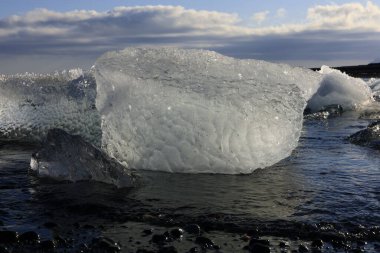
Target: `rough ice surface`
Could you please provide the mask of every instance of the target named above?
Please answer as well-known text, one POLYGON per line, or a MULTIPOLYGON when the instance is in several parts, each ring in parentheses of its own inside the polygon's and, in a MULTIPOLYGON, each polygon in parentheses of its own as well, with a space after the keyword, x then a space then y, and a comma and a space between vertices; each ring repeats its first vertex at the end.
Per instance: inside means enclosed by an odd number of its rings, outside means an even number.
POLYGON ((342 106, 345 111, 359 109, 373 101, 372 91, 364 80, 351 77, 346 74, 341 72, 338 70, 330 68, 326 66, 322 66, 320 72, 323 75, 319 87, 317 91, 308 102, 308 107, 313 111, 317 111, 326 106, 333 104, 338 104, 342 106))
POLYGON ((210 51, 167 48, 155 49, 128 48, 122 51, 107 53, 98 59, 95 65, 95 76, 97 84, 97 96, 96 105, 102 117, 102 148, 112 156, 123 162, 132 168, 193 173, 250 173, 255 169, 269 166, 290 155, 291 151, 296 147, 302 126, 302 113, 305 106, 305 98, 316 88, 320 74, 298 68, 292 68, 286 65, 278 65, 252 60, 239 60, 221 55, 210 51), (310 85, 302 90, 296 85, 307 84, 310 79, 310 85))
POLYGON ((61 128, 73 134, 80 134, 87 140, 95 144, 100 145, 101 136, 100 121, 100 117, 95 107, 96 91, 94 77, 88 74, 83 74, 82 70, 77 69, 49 75, 29 74, 30 73, 8 76, 4 75, 0 76, 0 139, 27 141, 41 141, 45 137, 48 130, 52 128, 61 128))
POLYGON ((80 135, 71 135, 60 129, 50 129, 46 138, 38 152, 34 153, 31 159, 31 169, 36 172, 39 177, 48 177, 60 180, 72 181, 72 182, 88 180, 98 181, 114 185, 118 187, 131 187, 136 185, 137 179, 135 174, 120 164, 115 159, 111 158, 98 148, 87 142, 80 135))

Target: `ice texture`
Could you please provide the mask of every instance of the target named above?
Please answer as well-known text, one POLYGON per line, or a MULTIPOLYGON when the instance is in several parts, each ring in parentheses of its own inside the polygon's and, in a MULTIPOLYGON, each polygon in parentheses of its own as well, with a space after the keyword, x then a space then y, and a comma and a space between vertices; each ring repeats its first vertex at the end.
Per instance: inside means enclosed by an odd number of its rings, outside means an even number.
POLYGON ((322 66, 319 72, 323 75, 317 91, 308 102, 308 107, 313 111, 317 111, 328 105, 335 104, 341 105, 345 111, 354 110, 359 109, 373 101, 371 89, 365 81, 361 79, 352 77, 338 70, 326 66, 322 66))
POLYGON ((130 170, 118 163, 115 159, 111 158, 98 148, 87 142, 80 135, 71 135, 60 129, 50 129, 46 138, 41 146, 40 150, 32 155, 31 162, 31 169, 36 172, 39 177, 49 177, 58 180, 63 180, 75 182, 77 181, 90 180, 112 184, 118 187, 129 187, 136 186, 137 182, 137 176, 130 170))
POLYGON ((102 118, 102 148, 112 156, 132 168, 192 173, 249 173, 256 169, 269 166, 288 156, 297 145, 302 126, 302 115, 305 104, 305 97, 311 96, 312 90, 316 89, 321 75, 309 70, 251 60, 240 60, 224 56, 211 51, 168 48, 153 49, 129 48, 122 51, 106 53, 95 62, 95 76, 97 84, 97 97, 96 104, 102 118), (298 88, 303 84, 303 89, 298 88))
POLYGON ((100 145, 101 138, 100 117, 95 107, 96 91, 96 84, 93 76, 89 74, 85 74, 79 69, 46 75, 32 74, 21 74, 9 76, 2 75, 0 78, 0 140, 42 141, 49 129, 54 128, 61 128, 73 134, 80 134, 87 140, 95 144, 100 145))

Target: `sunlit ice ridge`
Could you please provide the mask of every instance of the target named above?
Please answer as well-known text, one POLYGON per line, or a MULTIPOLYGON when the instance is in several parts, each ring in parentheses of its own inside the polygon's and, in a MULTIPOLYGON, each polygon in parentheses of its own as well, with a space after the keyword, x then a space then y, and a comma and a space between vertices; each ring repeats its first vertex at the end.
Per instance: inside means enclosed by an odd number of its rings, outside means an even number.
POLYGON ((298 143, 302 128, 304 108, 308 107, 312 111, 317 111, 327 105, 338 104, 346 110, 359 110, 372 102, 372 93, 367 83, 325 66, 318 72, 302 68, 250 59, 241 60, 225 56, 212 51, 174 48, 127 48, 121 51, 108 52, 99 58, 92 69, 88 71, 74 70, 46 75, 33 74, 5 75, 0 76, 0 140, 37 141, 44 139, 49 129, 60 128, 72 134, 79 134, 130 168, 189 173, 224 173, 228 174, 249 173, 258 168, 268 167, 289 156, 298 143))

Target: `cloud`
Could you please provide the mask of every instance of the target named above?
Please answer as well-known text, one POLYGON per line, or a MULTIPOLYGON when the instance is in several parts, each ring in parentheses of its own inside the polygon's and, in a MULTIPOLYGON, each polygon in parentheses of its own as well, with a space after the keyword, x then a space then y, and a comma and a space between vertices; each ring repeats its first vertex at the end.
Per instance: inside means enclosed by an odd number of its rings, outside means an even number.
POLYGON ((269 13, 269 11, 264 11, 262 12, 258 12, 253 14, 251 19, 255 22, 255 23, 260 24, 267 19, 267 17, 269 13))
MULTIPOLYGON (((213 49, 232 56, 256 58, 275 61, 291 62, 298 65, 307 62, 324 63, 359 59, 363 61, 380 56, 373 56, 373 52, 380 52, 380 7, 372 2, 364 4, 357 3, 318 5, 309 8, 303 23, 285 23, 275 26, 246 27, 238 14, 187 9, 180 6, 157 6, 117 7, 109 11, 101 12, 90 10, 78 10, 66 12, 58 12, 45 9, 37 9, 24 14, 0 19, 0 72, 14 68, 19 72, 19 66, 23 65, 23 70, 29 68, 48 68, 52 66, 67 66, 72 58, 73 68, 80 57, 81 63, 91 65, 95 59, 105 51, 121 49, 128 46, 174 46, 213 49), (34 64, 40 55, 44 59, 42 65, 34 64), (50 59, 55 60, 54 64, 46 64, 50 59), (32 59, 28 65, 28 59, 32 59)), ((259 24, 270 18, 269 11, 254 13, 253 18, 259 24)), ((277 18, 286 15, 286 10, 279 8, 273 18, 277 18)))
POLYGON ((287 14, 287 13, 286 9, 282 8, 278 8, 280 9, 277 9, 276 13, 276 17, 280 18, 284 18, 287 14))

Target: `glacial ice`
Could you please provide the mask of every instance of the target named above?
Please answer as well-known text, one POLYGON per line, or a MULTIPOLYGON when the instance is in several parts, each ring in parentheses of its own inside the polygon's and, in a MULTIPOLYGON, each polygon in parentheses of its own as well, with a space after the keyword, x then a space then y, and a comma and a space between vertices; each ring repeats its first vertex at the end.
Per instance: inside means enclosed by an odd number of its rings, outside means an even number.
POLYGON ((102 118, 102 148, 112 156, 132 168, 193 173, 249 173, 256 169, 269 166, 288 156, 297 145, 302 126, 302 113, 305 106, 305 97, 310 96, 313 89, 317 88, 319 74, 306 70, 252 60, 238 60, 209 51, 167 48, 155 49, 128 48, 122 51, 107 53, 98 59, 95 65, 95 76, 97 84, 97 97, 96 104, 102 118), (302 91, 297 85, 297 81, 299 86, 305 84, 302 91))
POLYGON ((41 146, 40 150, 33 154, 31 160, 31 168, 39 177, 49 177, 58 180, 63 180, 75 182, 77 181, 90 180, 112 184, 118 187, 129 187, 136 186, 137 182, 137 176, 130 170, 124 167, 119 163, 115 159, 111 158, 98 148, 87 142, 80 135, 71 135, 60 129, 50 129, 47 134, 46 138, 41 146))
POLYGON ((372 92, 366 82, 358 78, 354 78, 338 70, 330 68, 327 66, 322 66, 320 72, 322 76, 318 89, 308 102, 308 107, 313 111, 317 111, 326 106, 333 104, 338 104, 342 106, 345 111, 354 110, 359 109, 373 101, 372 92))
POLYGON ((97 145, 100 145, 101 136, 100 121, 100 117, 95 107, 96 92, 95 81, 92 75, 85 74, 79 69, 67 71, 46 75, 32 74, 28 73, 9 76, 2 75, 0 79, 0 140, 42 141, 50 128, 61 128, 73 134, 80 134, 87 140, 97 145))

